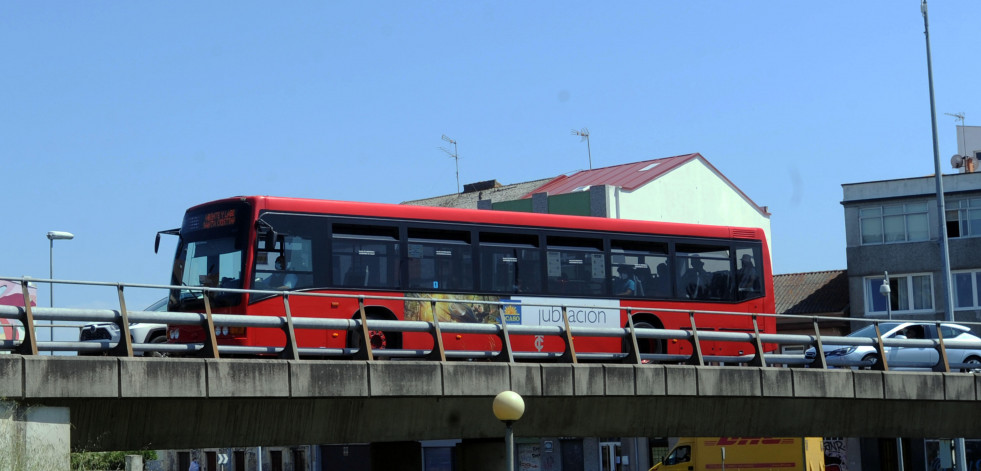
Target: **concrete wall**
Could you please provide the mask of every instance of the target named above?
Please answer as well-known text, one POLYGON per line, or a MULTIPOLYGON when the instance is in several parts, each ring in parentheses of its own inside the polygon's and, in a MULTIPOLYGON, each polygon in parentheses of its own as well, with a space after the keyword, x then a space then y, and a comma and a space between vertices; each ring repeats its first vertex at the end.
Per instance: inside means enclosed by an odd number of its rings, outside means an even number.
POLYGON ((0 366, 22 371, 23 388, 7 396, 37 405, 71 408, 73 449, 93 451, 143 448, 172 449, 320 443, 388 442, 457 438, 476 439, 501 437, 503 428, 490 411, 493 398, 500 391, 513 390, 525 397, 526 414, 515 426, 517 435, 539 437, 594 436, 718 436, 722 435, 947 436, 981 437, 981 422, 971 419, 981 413, 981 375, 739 367, 726 368, 665 365, 565 364, 511 364, 480 362, 215 360, 83 357, 23 357, 11 355, 0 358, 0 366))
POLYGON ((0 403, 0 470, 18 470, 57 471, 70 469, 70 434, 69 409, 65 407, 34 406, 15 402, 5 401, 0 403))

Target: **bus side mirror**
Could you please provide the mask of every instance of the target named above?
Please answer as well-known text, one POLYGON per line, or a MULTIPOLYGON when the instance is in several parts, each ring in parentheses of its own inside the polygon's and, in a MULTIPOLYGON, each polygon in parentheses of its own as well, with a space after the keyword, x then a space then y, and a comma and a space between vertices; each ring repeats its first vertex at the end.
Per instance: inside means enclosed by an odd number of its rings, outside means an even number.
POLYGON ((270 230, 264 234, 264 245, 265 251, 274 251, 276 243, 276 236, 275 232, 270 230))

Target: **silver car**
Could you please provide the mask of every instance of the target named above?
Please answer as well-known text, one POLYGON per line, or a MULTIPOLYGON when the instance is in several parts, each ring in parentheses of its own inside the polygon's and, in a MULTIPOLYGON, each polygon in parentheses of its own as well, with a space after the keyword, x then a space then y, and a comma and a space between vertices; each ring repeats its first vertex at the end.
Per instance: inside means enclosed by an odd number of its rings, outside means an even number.
MULTIPOLYGON (((939 328, 945 343, 951 340, 978 342, 979 345, 966 348, 954 348, 956 345, 947 345, 946 350, 949 364, 963 372, 981 372, 981 338, 974 335, 968 327, 956 324, 942 323, 939 328)), ((930 369, 939 362, 939 352, 931 346, 883 346, 890 369, 930 369)), ((828 366, 871 366, 880 359, 873 346, 859 346, 824 344, 823 348, 828 366)), ((879 327, 883 339, 922 339, 935 340, 939 338, 936 323, 922 322, 880 322, 879 327)), ((846 336, 876 339, 875 326, 870 324, 846 336)), ((812 347, 805 351, 805 358, 814 360, 817 350, 812 347)))

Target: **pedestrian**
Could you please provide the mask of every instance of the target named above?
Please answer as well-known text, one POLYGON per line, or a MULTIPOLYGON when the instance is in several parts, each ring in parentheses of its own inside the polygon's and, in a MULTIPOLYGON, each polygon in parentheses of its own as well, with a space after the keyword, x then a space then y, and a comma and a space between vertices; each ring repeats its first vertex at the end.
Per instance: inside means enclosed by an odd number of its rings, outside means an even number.
POLYGON ((188 469, 188 471, 200 471, 200 466, 197 458, 193 458, 191 463, 188 469))

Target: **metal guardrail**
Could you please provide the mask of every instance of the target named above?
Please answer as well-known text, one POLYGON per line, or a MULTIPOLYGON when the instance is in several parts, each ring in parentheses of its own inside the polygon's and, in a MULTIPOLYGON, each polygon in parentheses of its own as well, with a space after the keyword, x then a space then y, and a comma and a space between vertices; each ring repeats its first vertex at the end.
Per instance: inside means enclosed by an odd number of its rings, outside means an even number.
MULTIPOLYGON (((920 322, 941 325, 940 321, 893 320, 808 316, 658 309, 653 311, 688 316, 690 329, 636 328, 630 315, 624 328, 602 328, 570 326, 567 308, 610 308, 584 305, 563 305, 563 326, 536 326, 448 322, 400 321, 371 319, 365 313, 366 302, 375 301, 417 301, 430 303, 434 314, 438 303, 456 303, 460 299, 442 299, 257 290, 77 281, 0 276, 0 279, 21 282, 26 306, 0 306, 0 318, 21 323, 25 338, 14 340, 0 340, 0 350, 23 355, 37 355, 43 352, 70 352, 124 356, 153 353, 163 355, 212 357, 248 355, 289 359, 320 358, 466 360, 553 362, 679 363, 694 365, 740 365, 832 368, 837 367, 866 367, 879 370, 894 368, 924 368, 947 373, 954 369, 981 373, 981 364, 949 363, 949 350, 969 349, 981 351, 981 341, 882 338, 877 325, 884 322, 920 322), (45 284, 55 283, 115 288, 120 309, 45 308, 29 305, 28 283, 45 284), (202 291, 206 312, 198 313, 127 310, 123 288, 176 289, 202 291), (271 316, 212 313, 209 294, 219 292, 249 293, 282 296, 286 315, 271 316), (120 332, 120 341, 37 341, 37 321, 114 323, 120 332), (290 298, 303 296, 357 299, 360 319, 320 318, 290 315, 290 298), (199 326, 208 334, 202 343, 134 343, 130 334, 130 323, 142 323, 199 326), (279 329, 286 333, 286 344, 276 346, 235 346, 218 344, 215 331, 223 327, 253 327, 279 329), (359 338, 361 348, 307 348, 297 346, 296 329, 346 330, 359 338), (372 348, 369 331, 429 333, 433 339, 433 348, 425 350, 372 348), (444 348, 443 334, 486 334, 501 338, 501 351, 463 351, 444 348), (753 317, 754 332, 723 332, 697 327, 695 316, 702 313, 753 317), (566 348, 561 352, 515 351, 509 342, 513 335, 552 336, 561 338, 566 348), (877 338, 821 336, 819 323, 830 322, 872 323, 876 325, 877 338), (815 335, 760 333, 757 324, 765 316, 811 322, 815 335), (937 350, 939 359, 936 363, 910 362, 889 364, 886 347, 917 347, 937 350), (824 354, 824 345, 872 347, 880 362, 846 362, 824 354), (619 337, 625 347, 623 352, 576 352, 573 337, 619 337), (690 355, 640 352, 638 340, 687 341, 693 351, 690 355), (752 354, 733 356, 705 355, 701 344, 705 341, 745 343, 752 346, 752 354), (815 348, 814 358, 808 358, 803 354, 784 354, 764 351, 763 344, 815 348)), ((619 307, 630 314, 637 311, 652 313, 651 308, 619 307)), ((501 304, 468 300, 472 304, 501 304)))

